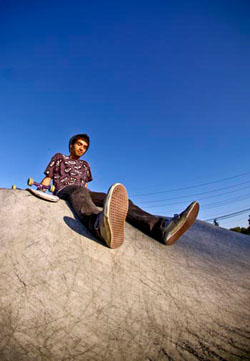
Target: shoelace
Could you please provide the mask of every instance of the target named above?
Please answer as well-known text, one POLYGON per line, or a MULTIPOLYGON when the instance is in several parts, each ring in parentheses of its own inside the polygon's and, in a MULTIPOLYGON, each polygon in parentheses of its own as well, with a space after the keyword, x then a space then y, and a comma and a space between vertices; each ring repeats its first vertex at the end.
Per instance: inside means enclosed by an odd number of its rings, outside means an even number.
POLYGON ((173 219, 177 219, 176 220, 180 219, 180 214, 174 214, 174 215, 173 219))
POLYGON ((177 223, 181 216, 179 215, 181 214, 174 214, 174 216, 168 220, 166 220, 165 227, 171 222, 177 223))

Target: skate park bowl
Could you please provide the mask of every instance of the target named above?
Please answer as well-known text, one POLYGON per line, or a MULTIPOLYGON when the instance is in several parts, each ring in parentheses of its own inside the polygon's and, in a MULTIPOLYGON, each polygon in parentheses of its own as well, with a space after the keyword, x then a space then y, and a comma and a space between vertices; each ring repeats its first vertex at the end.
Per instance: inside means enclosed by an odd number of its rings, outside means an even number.
POLYGON ((0 189, 1 212, 1 294, 0 361, 119 361, 250 360, 250 237, 220 228, 205 222, 199 221, 171 247, 166 247, 126 223, 125 242, 119 249, 111 250, 92 236, 77 219, 66 202, 50 203, 34 197, 28 191, 0 189))

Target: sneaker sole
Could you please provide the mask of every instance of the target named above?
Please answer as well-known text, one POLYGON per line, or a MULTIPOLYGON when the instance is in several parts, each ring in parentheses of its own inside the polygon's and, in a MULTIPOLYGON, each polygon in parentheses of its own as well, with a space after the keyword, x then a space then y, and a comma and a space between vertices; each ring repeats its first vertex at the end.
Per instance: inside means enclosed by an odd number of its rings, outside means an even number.
POLYGON ((168 239, 165 241, 166 245, 171 245, 177 240, 181 237, 182 233, 183 234, 192 226, 196 219, 198 215, 199 211, 199 204, 198 202, 194 202, 193 206, 190 209, 186 217, 186 219, 182 224, 179 229, 178 228, 174 234, 169 233, 171 234, 170 235, 168 239))
POLYGON ((104 212, 104 219, 105 225, 108 229, 108 239, 106 239, 107 245, 111 248, 117 248, 121 246, 124 240, 125 227, 125 223, 128 210, 128 197, 126 189, 123 185, 119 183, 115 183, 115 184, 111 186, 108 192, 107 197, 105 201, 103 212, 104 212))

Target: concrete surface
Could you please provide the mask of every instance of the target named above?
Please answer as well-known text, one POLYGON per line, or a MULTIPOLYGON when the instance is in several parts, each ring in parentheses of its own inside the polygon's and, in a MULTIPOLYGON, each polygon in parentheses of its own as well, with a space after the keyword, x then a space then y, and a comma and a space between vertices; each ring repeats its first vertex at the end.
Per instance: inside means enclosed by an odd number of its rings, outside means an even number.
POLYGON ((71 210, 64 201, 54 204, 36 198, 26 191, 0 189, 1 248, 0 269, 1 274, 0 337, 0 361, 71 361, 122 361, 245 360, 250 360, 250 237, 242 235, 199 221, 173 246, 167 248, 126 223, 126 238, 122 247, 112 251, 91 236, 74 216, 71 210))

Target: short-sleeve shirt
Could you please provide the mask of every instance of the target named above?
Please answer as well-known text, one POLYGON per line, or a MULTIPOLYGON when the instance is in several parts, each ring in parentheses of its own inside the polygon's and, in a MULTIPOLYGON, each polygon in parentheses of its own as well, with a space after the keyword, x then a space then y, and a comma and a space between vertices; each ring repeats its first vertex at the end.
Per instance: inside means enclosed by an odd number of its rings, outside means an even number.
POLYGON ((76 160, 72 159, 68 156, 64 155, 60 153, 56 153, 52 158, 44 173, 48 177, 52 178, 55 186, 55 194, 57 193, 65 187, 69 185, 85 186, 86 182, 87 183, 93 180, 89 164, 85 161, 80 159, 76 160))

